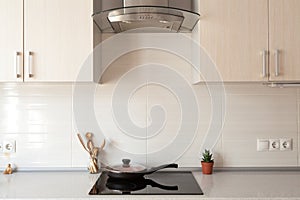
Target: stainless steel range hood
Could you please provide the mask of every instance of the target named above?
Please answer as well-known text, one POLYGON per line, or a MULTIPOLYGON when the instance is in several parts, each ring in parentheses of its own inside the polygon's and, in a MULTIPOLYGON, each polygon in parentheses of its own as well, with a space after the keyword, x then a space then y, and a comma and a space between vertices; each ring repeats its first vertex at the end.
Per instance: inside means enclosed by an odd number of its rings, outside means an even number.
POLYGON ((154 28, 162 28, 171 32, 191 32, 198 21, 200 16, 199 14, 195 12, 197 0, 94 0, 94 12, 93 17, 94 21, 102 32, 121 32, 133 29, 153 27, 154 28))

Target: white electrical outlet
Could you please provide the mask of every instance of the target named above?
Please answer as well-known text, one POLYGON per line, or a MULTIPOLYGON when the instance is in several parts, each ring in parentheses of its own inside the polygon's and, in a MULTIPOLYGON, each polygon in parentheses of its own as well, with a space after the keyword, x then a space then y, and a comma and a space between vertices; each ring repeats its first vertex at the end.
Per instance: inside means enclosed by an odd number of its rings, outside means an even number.
POLYGON ((257 151, 268 151, 269 149, 269 140, 267 139, 257 139, 257 151))
POLYGON ((280 140, 278 139, 270 139, 269 142, 269 150, 272 151, 279 151, 280 149, 280 140))
POLYGON ((292 139, 290 138, 284 138, 280 139, 280 150, 283 151, 291 151, 292 149, 292 139))
POLYGON ((3 153, 12 153, 16 152, 16 141, 14 140, 6 140, 2 142, 2 149, 3 153))

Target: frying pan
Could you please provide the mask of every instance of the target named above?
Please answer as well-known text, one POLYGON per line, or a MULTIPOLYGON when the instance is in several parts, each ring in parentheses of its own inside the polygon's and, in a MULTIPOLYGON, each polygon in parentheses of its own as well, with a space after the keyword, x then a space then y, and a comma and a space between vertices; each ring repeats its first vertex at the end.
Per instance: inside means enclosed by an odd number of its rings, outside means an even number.
POLYGON ((146 179, 142 177, 142 178, 137 179, 133 180, 122 179, 108 178, 107 180, 106 187, 110 189, 111 190, 116 190, 122 192, 122 194, 130 194, 131 192, 140 190, 144 189, 148 185, 159 188, 165 190, 178 190, 178 186, 168 186, 160 184, 150 179, 146 179))
POLYGON ((121 165, 113 167, 108 167, 110 166, 105 167, 108 173, 108 176, 112 178, 119 179, 131 179, 129 180, 135 179, 139 179, 143 178, 144 175, 151 174, 159 170, 167 168, 178 168, 178 165, 174 163, 170 164, 161 165, 156 167, 148 168, 145 167, 141 165, 136 164, 134 165, 130 165, 130 159, 122 159, 123 165, 121 165))

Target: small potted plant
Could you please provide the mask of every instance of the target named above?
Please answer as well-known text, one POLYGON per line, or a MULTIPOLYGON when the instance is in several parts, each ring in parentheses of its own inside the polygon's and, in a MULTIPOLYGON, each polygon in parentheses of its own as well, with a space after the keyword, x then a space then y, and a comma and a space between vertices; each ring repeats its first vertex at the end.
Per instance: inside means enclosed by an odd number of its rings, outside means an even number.
POLYGON ((205 174, 212 174, 213 169, 214 161, 212 157, 214 155, 208 150, 206 148, 202 155, 202 159, 201 163, 202 167, 202 173, 205 174))

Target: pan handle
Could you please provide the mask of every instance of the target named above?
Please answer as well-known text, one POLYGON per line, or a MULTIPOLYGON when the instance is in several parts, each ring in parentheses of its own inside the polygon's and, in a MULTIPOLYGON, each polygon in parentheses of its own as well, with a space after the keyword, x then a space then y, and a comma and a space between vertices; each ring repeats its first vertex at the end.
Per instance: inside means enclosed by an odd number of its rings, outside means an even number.
POLYGON ((167 168, 178 168, 178 164, 173 163, 171 164, 167 164, 156 167, 151 168, 144 173, 145 174, 150 174, 159 170, 167 168))
POLYGON ((147 185, 152 185, 150 186, 155 187, 166 190, 178 190, 178 186, 169 186, 160 184, 152 180, 148 179, 146 179, 147 183, 147 185))

